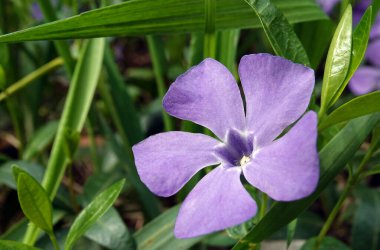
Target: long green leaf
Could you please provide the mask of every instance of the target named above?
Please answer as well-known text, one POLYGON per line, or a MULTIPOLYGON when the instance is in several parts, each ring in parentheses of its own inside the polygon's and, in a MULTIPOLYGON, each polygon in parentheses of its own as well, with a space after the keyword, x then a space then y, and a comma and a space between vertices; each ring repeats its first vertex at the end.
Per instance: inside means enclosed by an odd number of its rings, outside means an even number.
POLYGON ((362 116, 377 112, 380 112, 380 91, 376 91, 368 94, 357 97, 350 101, 344 104, 335 110, 323 120, 319 126, 320 130, 341 122, 349 120, 362 116))
POLYGON ((256 14, 259 18, 263 28, 270 42, 272 47, 277 55, 284 57, 297 63, 299 63, 310 66, 310 63, 305 50, 303 46, 286 18, 270 0, 245 0, 252 8, 256 14))
POLYGON ((372 7, 370 6, 366 11, 355 29, 353 33, 351 59, 349 69, 346 77, 343 83, 339 88, 335 94, 329 105, 330 106, 334 104, 340 96, 344 90, 353 75, 360 65, 364 57, 370 36, 371 28, 372 7))
POLYGON ((150 250, 173 249, 187 249, 198 242, 202 239, 202 237, 187 239, 179 239, 175 238, 173 233, 174 229, 175 220, 179 210, 179 204, 164 213, 155 219, 145 226, 139 231, 134 234, 137 245, 137 250, 150 250))
POLYGON ((104 191, 95 198, 77 217, 73 223, 69 231, 65 244, 65 250, 71 249, 75 243, 102 215, 104 215, 107 211, 113 204, 119 195, 125 183, 125 178, 124 180, 119 181, 104 191))
POLYGON ((13 171, 16 179, 17 179, 17 189, 19 202, 23 212, 28 219, 40 228, 49 233, 53 232, 53 225, 52 223, 53 215, 51 202, 46 192, 40 184, 31 176, 26 172, 17 167, 13 167, 13 171))
POLYGON ((352 41, 352 7, 349 5, 346 10, 341 19, 338 25, 332 40, 328 53, 325 66, 323 80, 321 100, 321 107, 320 114, 323 115, 327 110, 331 102, 343 83, 347 75, 350 64, 351 57, 352 41))
MULTIPOLYGON (((163 34, 193 32, 203 32, 205 24, 204 21, 204 0, 133 0, 118 4, 83 13, 73 17, 5 35, 0 37, 0 42, 5 42, 35 40, 79 38, 134 35, 163 34)), ((244 1, 228 0, 218 0, 216 11, 216 29, 234 29, 260 27, 260 22, 256 16, 252 15, 252 11, 244 1)), ((327 18, 316 3, 312 0, 276 0, 274 3, 286 17, 290 23, 302 22, 327 18)))
POLYGON ((276 203, 270 210, 266 216, 242 239, 238 243, 232 250, 248 249, 247 248, 251 242, 257 243, 263 240, 281 228, 289 223, 314 202, 319 196, 324 189, 344 167, 348 161, 352 158, 354 154, 371 131, 380 120, 380 114, 373 114, 373 115, 357 118, 349 122, 319 153, 320 157, 320 178, 318 186, 315 192, 308 197, 294 202, 285 203, 281 202, 276 203))
POLYGON ((13 241, 7 240, 0 240, 0 249, 3 250, 39 250, 39 248, 34 247, 21 243, 13 241))
MULTIPOLYGON (((101 38, 88 41, 83 45, 74 73, 58 129, 42 184, 51 199, 53 199, 57 191, 65 171, 66 167, 70 162, 71 155, 67 155, 68 147, 68 142, 73 141, 68 137, 68 132, 73 135, 79 134, 82 129, 87 116, 88 111, 94 95, 100 72, 102 64, 105 40, 101 38)), ((25 238, 27 243, 33 244, 37 238, 38 232, 37 228, 29 227, 25 238)))

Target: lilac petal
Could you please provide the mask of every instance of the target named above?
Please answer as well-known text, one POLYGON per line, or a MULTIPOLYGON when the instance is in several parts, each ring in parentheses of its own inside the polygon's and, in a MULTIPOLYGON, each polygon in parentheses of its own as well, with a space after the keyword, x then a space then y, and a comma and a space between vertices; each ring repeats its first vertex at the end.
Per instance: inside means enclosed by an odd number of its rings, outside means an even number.
POLYGON ((221 139, 225 139, 226 134, 229 129, 234 128, 238 130, 244 130, 244 110, 242 100, 238 86, 234 78, 227 68, 215 60, 209 58, 192 68, 176 79, 169 89, 163 101, 163 105, 166 111, 173 116, 183 119, 192 121, 208 128, 213 132, 221 139))
POLYGON ((214 149, 221 143, 211 137, 200 134, 196 134, 175 131, 171 132, 162 133, 152 136, 137 144, 132 148, 138 173, 143 183, 154 193, 160 196, 170 196, 179 191, 193 175, 201 169, 205 167, 219 163, 219 160, 213 155, 214 149))
POLYGON ((176 222, 174 233, 177 238, 188 238, 210 233, 243 223, 255 215, 257 210, 257 206, 255 202, 244 188, 240 180, 241 169, 237 167, 227 166, 221 165, 205 176, 195 187, 186 198, 181 207, 176 222))
POLYGON ((253 155, 253 159, 243 169, 244 176, 251 184, 267 194, 275 200, 284 201, 289 201, 299 199, 307 196, 313 192, 318 182, 319 172, 319 160, 317 150, 317 117, 315 113, 311 111, 304 115, 296 125, 285 135, 271 144, 261 149, 253 155))
POLYGON ((246 100, 247 119, 247 126, 250 131, 254 133, 254 147, 261 147, 271 142, 289 125, 298 119, 305 111, 309 103, 314 85, 314 71, 302 65, 294 63, 290 61, 280 57, 267 54, 255 54, 242 57, 239 67, 239 74, 243 87, 246 100))
POLYGON ((368 60, 370 62, 376 66, 380 67, 380 39, 376 39, 368 44, 367 50, 366 53, 366 57, 368 60))
POLYGON ((371 39, 379 39, 380 37, 380 15, 377 15, 377 16, 373 25, 372 26, 370 36, 371 39))
POLYGON ((376 86, 380 86, 380 69, 374 67, 366 66, 361 66, 355 73, 351 79, 351 80, 348 85, 350 90, 356 95, 360 95, 368 93, 373 91, 376 90, 376 86))

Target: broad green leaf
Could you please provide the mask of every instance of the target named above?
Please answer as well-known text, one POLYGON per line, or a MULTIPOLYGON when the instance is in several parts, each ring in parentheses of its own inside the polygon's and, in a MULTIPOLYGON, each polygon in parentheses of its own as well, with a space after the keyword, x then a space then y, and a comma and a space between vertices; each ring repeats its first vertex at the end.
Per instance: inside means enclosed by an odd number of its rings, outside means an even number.
POLYGON ((319 154, 320 158, 320 178, 318 186, 315 192, 310 196, 300 200, 292 202, 278 202, 273 206, 262 220, 243 238, 239 242, 233 249, 247 249, 250 243, 256 243, 260 242, 293 220, 316 200, 325 188, 345 166, 347 162, 351 159, 356 151, 367 137, 372 130, 380 120, 380 114, 374 114, 368 116, 357 118, 349 122, 327 145, 323 147, 319 154))
POLYGON ((324 70, 323 82, 322 86, 321 105, 321 114, 324 114, 331 105, 331 102, 343 83, 347 75, 350 64, 351 57, 352 41, 352 9, 351 5, 349 5, 343 15, 337 27, 332 40, 328 53, 324 70))
POLYGON ((376 250, 380 248, 380 189, 372 189, 361 187, 363 188, 358 188, 354 191, 354 195, 356 199, 356 207, 353 221, 352 234, 352 246, 353 250, 370 249, 376 250))
POLYGON ((346 77, 342 85, 341 85, 331 101, 330 106, 334 104, 340 96, 350 80, 361 63, 365 54, 369 39, 371 30, 371 25, 372 7, 370 6, 366 11, 355 29, 353 33, 352 42, 352 46, 351 59, 349 69, 346 77))
POLYGON ((17 189, 20 205, 26 217, 32 222, 47 233, 51 233, 53 230, 53 222, 52 224, 53 215, 51 202, 46 192, 40 184, 31 176, 26 172, 17 167, 13 167, 13 171, 16 179, 17 179, 17 189))
POLYGON ((134 234, 135 239, 137 244, 137 249, 140 250, 179 249, 187 249, 189 248, 201 240, 202 240, 202 237, 193 238, 187 239, 179 239, 175 238, 173 233, 174 229, 175 220, 179 210, 179 204, 164 213, 146 225, 139 231, 134 234))
POLYGON ((278 8, 268 0, 245 0, 252 8, 258 17, 267 36, 271 44, 273 49, 277 55, 284 57, 294 62, 299 63, 310 66, 310 63, 305 50, 303 46, 286 18, 278 8))
POLYGON ((65 244, 65 249, 68 250, 72 248, 75 243, 100 217, 104 215, 107 211, 113 204, 119 195, 124 185, 125 181, 124 179, 119 181, 101 193, 79 214, 73 223, 68 234, 65 244))
POLYGON ((344 104, 335 110, 323 120, 319 126, 320 130, 344 121, 350 120, 355 118, 377 112, 380 112, 380 91, 376 91, 368 94, 359 96, 344 104))
POLYGON ((28 144, 26 146, 23 155, 23 159, 28 160, 29 160, 33 157, 39 153, 51 143, 57 131, 58 126, 58 122, 57 121, 53 121, 48 123, 35 132, 32 138, 28 144))
POLYGON ((39 248, 33 247, 19 242, 6 240, 0 240, 0 249, 3 250, 39 250, 39 248))
POLYGON ((85 234, 86 237, 109 249, 116 249, 114 250, 123 249, 135 249, 135 242, 117 211, 117 210, 111 207, 108 211, 89 228, 85 234))
MULTIPOLYGON (((318 250, 350 250, 350 248, 340 241, 332 237, 325 237, 320 244, 318 250)), ((313 250, 315 249, 316 239, 314 238, 310 238, 312 239, 307 240, 303 246, 302 246, 301 250, 313 250)))
MULTIPOLYGON (((202 32, 205 26, 204 11, 204 0, 134 0, 86 12, 76 16, 9 34, 0 37, 0 42, 55 39, 82 38, 97 37, 141 35, 202 32)), ((218 0, 216 8, 216 29, 220 30, 225 29, 235 29, 260 27, 260 22, 256 16, 252 15, 252 11, 244 1, 230 0, 218 0)), ((276 0, 274 3, 291 23, 302 22, 328 18, 313 0, 276 0)))

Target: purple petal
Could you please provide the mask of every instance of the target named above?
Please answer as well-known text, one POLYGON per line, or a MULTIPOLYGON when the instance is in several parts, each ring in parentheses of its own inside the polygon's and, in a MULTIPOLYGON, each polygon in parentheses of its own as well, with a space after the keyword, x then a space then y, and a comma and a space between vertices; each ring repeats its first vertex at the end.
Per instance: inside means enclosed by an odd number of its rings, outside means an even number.
POLYGON ((299 199, 307 196, 315 190, 318 181, 319 173, 319 160, 317 150, 317 117, 315 113, 311 111, 306 114, 286 135, 266 147, 259 149, 259 151, 253 154, 251 162, 243 168, 244 175, 251 184, 267 194, 275 200, 284 201, 289 201, 299 199))
POLYGON ((328 13, 328 14, 332 12, 332 11, 335 6, 340 0, 317 0, 317 1, 320 5, 323 10, 327 13, 328 13))
POLYGON ((366 57, 368 60, 368 61, 377 66, 380 67, 380 39, 376 39, 368 44, 367 50, 366 53, 366 57))
POLYGON ((246 100, 247 119, 247 126, 250 131, 254 133, 254 147, 261 147, 271 142, 289 125, 298 119, 305 111, 309 103, 314 85, 314 71, 302 65, 294 63, 290 61, 280 57, 267 54, 256 54, 242 57, 239 67, 239 74, 243 87, 246 100))
POLYGON ((214 149, 221 143, 211 137, 200 134, 195 134, 175 131, 163 133, 152 136, 137 144, 132 148, 138 173, 143 183, 154 193, 160 196, 170 196, 179 191, 196 172, 205 167, 219 163, 219 160, 213 155, 214 149))
POLYGON ((241 170, 237 167, 226 167, 221 165, 208 174, 200 181, 186 198, 181 207, 177 219, 174 232, 176 237, 181 238, 188 238, 210 233, 243 223, 255 215, 257 210, 257 205, 242 185, 240 179, 241 170))
POLYGON ((377 89, 377 86, 380 86, 380 69, 378 68, 367 66, 361 66, 355 73, 351 79, 351 80, 348 85, 351 91, 356 95, 360 95, 368 93, 373 91, 377 89))
POLYGON ((375 39, 375 38, 379 39, 380 37, 380 15, 377 15, 377 16, 371 30, 370 37, 371 39, 375 39))
POLYGON ((168 113, 179 118, 192 121, 208 128, 213 132, 221 139, 225 139, 226 133, 231 127, 241 131, 245 129, 244 110, 242 100, 239 89, 234 78, 227 68, 218 62, 212 59, 206 59, 198 65, 192 68, 176 79, 169 89, 163 101, 163 106, 168 113))

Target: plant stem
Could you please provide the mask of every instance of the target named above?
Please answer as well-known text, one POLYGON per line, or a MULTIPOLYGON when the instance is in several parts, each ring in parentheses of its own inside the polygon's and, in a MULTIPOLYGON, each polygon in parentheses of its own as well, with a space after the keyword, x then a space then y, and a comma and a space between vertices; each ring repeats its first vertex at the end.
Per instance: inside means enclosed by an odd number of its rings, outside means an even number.
POLYGON ((55 250, 60 250, 60 248, 58 244, 57 240, 53 232, 49 233, 48 234, 50 239, 51 239, 53 246, 55 250))
POLYGON ((348 196, 353 187, 356 185, 362 172, 363 171, 365 166, 370 159, 375 150, 375 146, 371 145, 366 154, 362 160, 355 174, 354 175, 349 177, 348 182, 333 209, 329 215, 327 220, 323 226, 316 240, 316 244, 315 245, 314 250, 318 249, 323 239, 327 233, 340 210, 345 200, 348 196))
POLYGON ((16 82, 2 92, 0 94, 0 101, 1 101, 25 87, 34 81, 47 73, 52 70, 60 66, 64 63, 62 59, 63 58, 56 58, 34 71, 29 74, 16 82))

